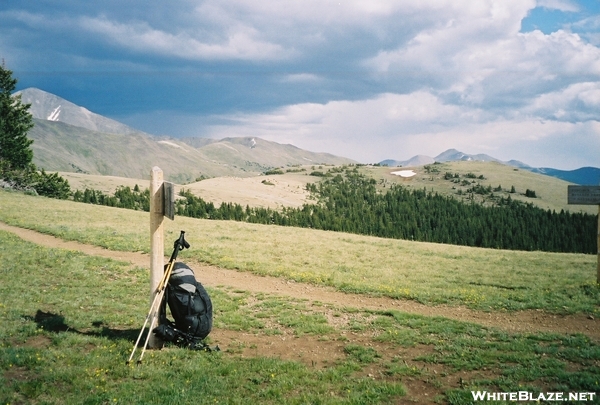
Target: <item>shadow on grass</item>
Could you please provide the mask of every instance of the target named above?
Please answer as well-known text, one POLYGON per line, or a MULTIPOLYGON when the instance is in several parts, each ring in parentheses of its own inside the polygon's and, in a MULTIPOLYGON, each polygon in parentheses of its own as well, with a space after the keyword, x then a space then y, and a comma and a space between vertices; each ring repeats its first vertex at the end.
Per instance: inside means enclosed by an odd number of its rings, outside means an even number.
POLYGON ((113 340, 122 340, 135 341, 139 334, 140 330, 138 329, 113 329, 105 326, 103 321, 93 321, 90 325, 98 330, 91 330, 81 331, 71 327, 65 323, 65 319, 64 316, 50 312, 45 312, 38 309, 34 318, 28 315, 24 315, 23 318, 37 323, 38 327, 50 332, 58 333, 67 332, 75 333, 87 336, 104 337, 113 340))
MULTIPOLYGON (((91 331, 82 331, 69 327, 65 322, 64 316, 48 312, 44 312, 38 309, 35 316, 23 315, 23 319, 36 322, 39 328, 52 333, 59 333, 70 332, 86 336, 99 337, 105 337, 111 340, 125 340, 133 342, 137 339, 140 333, 140 329, 112 329, 105 326, 103 321, 92 321, 91 326, 99 330, 91 331)), ((172 344, 179 347, 183 347, 192 350, 200 350, 208 352, 220 351, 219 345, 212 347, 202 340, 186 335, 184 337, 178 336, 176 340, 169 340, 164 344, 172 344)), ((143 347, 147 338, 148 330, 145 330, 138 342, 137 347, 143 347)))

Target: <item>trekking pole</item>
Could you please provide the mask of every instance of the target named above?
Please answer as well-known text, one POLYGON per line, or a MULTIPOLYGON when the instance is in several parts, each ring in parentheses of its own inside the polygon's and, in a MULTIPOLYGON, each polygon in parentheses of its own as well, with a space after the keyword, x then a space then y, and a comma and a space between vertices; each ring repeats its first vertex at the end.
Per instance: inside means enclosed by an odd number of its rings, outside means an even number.
POLYGON ((190 247, 189 243, 185 240, 184 236, 185 232, 181 231, 179 238, 174 243, 174 249, 161 279, 154 293, 154 298, 151 304, 150 309, 136 341, 130 356, 126 363, 129 364, 133 357, 138 346, 148 321, 151 319, 150 326, 140 357, 136 363, 140 364, 145 353, 148 343, 156 318, 156 312, 160 306, 169 279, 176 259, 179 251, 190 247))
POLYGON ((140 357, 137 362, 137 365, 141 363, 148 345, 151 333, 154 328, 160 306, 162 302, 167 284, 173 269, 175 261, 178 251, 183 249, 186 244, 188 248, 190 246, 183 237, 184 231, 181 231, 180 238, 175 242, 174 251, 167 265, 167 267, 156 291, 149 315, 152 320, 149 329, 140 357), (153 305, 156 301, 157 305, 153 305))
MULTIPOLYGON (((154 309, 156 306, 157 302, 160 303, 159 297, 163 295, 158 293, 159 289, 157 287, 157 291, 155 293, 153 301, 150 308, 149 312, 141 329, 130 356, 127 362, 128 365, 132 359, 141 339, 146 326, 154 314, 154 309)), ((163 278, 160 283, 159 286, 164 284, 163 280, 169 276, 170 276, 170 272, 165 271, 163 278)), ((149 339, 146 339, 145 346, 147 345, 149 339)), ((151 332, 152 327, 151 325, 150 330, 151 332)))

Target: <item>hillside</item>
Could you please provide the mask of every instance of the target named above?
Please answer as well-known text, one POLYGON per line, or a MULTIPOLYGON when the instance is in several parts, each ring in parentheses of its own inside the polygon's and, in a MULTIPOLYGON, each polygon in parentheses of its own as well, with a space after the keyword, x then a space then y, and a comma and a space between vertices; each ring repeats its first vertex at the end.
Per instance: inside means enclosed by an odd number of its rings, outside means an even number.
MULTIPOLYGON (((306 184, 318 182, 321 178, 299 173, 287 173, 283 175, 278 175, 243 177, 223 176, 208 179, 183 185, 175 183, 175 191, 177 195, 182 188, 189 191, 207 202, 211 202, 217 206, 224 202, 229 202, 239 204, 243 206, 272 208, 291 207, 300 207, 305 203, 309 202, 309 194, 306 190, 306 184)), ((67 179, 73 191, 91 189, 98 190, 111 196, 119 186, 125 186, 133 189, 137 185, 142 189, 149 188, 149 179, 94 175, 80 173, 60 172, 61 176, 67 179)))
POLYGON ((342 164, 355 162, 349 159, 325 153, 316 153, 300 149, 292 145, 283 145, 253 137, 216 139, 188 138, 180 140, 153 136, 93 112, 59 97, 35 88, 31 88, 15 93, 21 96, 23 102, 31 105, 30 109, 35 125, 28 135, 33 141, 34 163, 40 168, 50 171, 74 172, 133 178, 147 178, 152 167, 159 166, 164 171, 166 180, 181 183, 188 183, 200 178, 231 176, 243 177, 254 176, 273 168, 312 164, 342 164))
POLYGON ((584 167, 570 171, 566 171, 550 168, 539 168, 531 170, 534 172, 562 179, 569 182, 586 185, 600 185, 600 168, 592 167, 584 167))
MULTIPOLYGON (((365 166, 360 170, 378 180, 378 186, 382 189, 393 183, 399 183, 411 189, 425 189, 468 202, 472 195, 466 191, 476 185, 496 189, 501 186, 502 191, 491 191, 495 196, 507 198, 510 194, 511 199, 527 202, 546 210, 581 212, 592 214, 597 214, 598 207, 594 206, 567 205, 567 186, 572 183, 553 177, 529 171, 493 161, 455 161, 422 166, 402 167, 402 170, 412 170, 417 174, 407 179, 390 173, 400 169, 391 167, 365 166), (536 198, 525 197, 526 189, 535 191, 536 198), (445 180, 446 172, 460 177, 449 180, 445 180), (516 189, 514 193, 510 193, 512 186, 516 189)), ((472 194, 475 201, 489 204, 491 195, 472 194)))
POLYGON ((143 133, 113 134, 99 132, 59 122, 38 119, 34 119, 35 126, 28 134, 33 141, 34 163, 39 167, 49 171, 73 172, 146 179, 152 166, 159 166, 164 171, 166 179, 182 184, 192 182, 199 178, 207 178, 227 176, 246 177, 258 175, 272 168, 294 166, 304 164, 335 164, 352 163, 352 160, 322 153, 309 152, 290 145, 283 145, 258 138, 231 138, 216 140, 198 148, 179 140, 156 138, 143 133))
MULTIPOLYGON (((148 239, 146 213, 49 199, 0 191, 3 207, 0 211, 0 235, 8 276, 4 282, 3 303, 17 311, 2 311, 5 397, 27 403, 43 398, 48 403, 80 403, 117 398, 127 403, 156 402, 152 388, 164 383, 165 364, 178 372, 170 377, 175 387, 205 384, 204 396, 217 403, 225 392, 240 403, 250 398, 260 403, 281 386, 287 401, 339 403, 469 403, 471 389, 489 390, 594 391, 597 373, 594 361, 598 356, 598 299, 592 284, 595 279, 595 255, 515 252, 403 241, 322 231, 177 217, 165 223, 166 241, 172 241, 183 228, 191 247, 180 254, 212 296, 215 312, 209 344, 221 346, 219 355, 170 347, 150 352, 140 367, 125 365, 148 308, 148 239), (405 396, 389 398, 390 384, 402 385, 405 396), (207 368, 215 370, 213 383, 199 382, 207 368), (534 370, 530 373, 509 373, 505 370, 534 370), (319 395, 305 396, 307 386, 319 395), (32 282, 50 293, 30 288, 32 282), (352 391, 352 401, 340 401, 352 391)), ((198 402, 194 390, 161 391, 165 401, 176 396, 180 403, 198 402)))
POLYGON ((210 160, 197 150, 184 144, 171 141, 161 141, 140 133, 122 134, 103 133, 59 122, 34 119, 35 125, 29 133, 29 137, 34 140, 32 147, 34 154, 34 163, 39 167, 51 171, 63 171, 137 178, 149 178, 151 167, 158 165, 164 170, 166 179, 182 183, 191 181, 200 176, 210 177, 228 175, 243 175, 243 170, 210 160))
MULTIPOLYGON (((409 179, 390 174, 399 168, 372 166, 361 166, 360 171, 377 180, 379 190, 384 191, 390 184, 398 183, 410 189, 425 189, 465 201, 470 197, 466 191, 468 187, 444 179, 445 172, 458 173, 461 177, 461 183, 467 174, 472 173, 476 178, 467 181, 495 188, 502 186, 503 192, 496 191, 493 195, 507 197, 532 204, 546 210, 584 212, 592 215, 597 214, 597 206, 567 205, 567 187, 570 183, 556 178, 519 169, 495 162, 462 161, 431 165, 440 172, 428 173, 425 166, 407 167, 402 170, 413 170, 417 174, 409 179), (524 195, 527 189, 534 190, 537 198, 529 198, 524 195), (510 193, 511 186, 515 187, 515 193, 510 193), (459 189, 465 194, 459 196, 459 189), (477 177, 484 176, 483 180, 477 177)), ((305 203, 314 202, 308 199, 309 195, 305 188, 307 183, 318 183, 322 178, 307 175, 315 169, 326 172, 334 167, 309 165, 303 167, 293 168, 294 172, 288 172, 282 175, 256 176, 222 176, 185 184, 175 184, 177 193, 182 187, 208 202, 219 204, 223 202, 237 203, 243 206, 276 208, 281 207, 298 207, 305 203)), ((94 175, 81 173, 61 172, 60 174, 67 179, 73 190, 95 189, 111 195, 119 185, 133 187, 137 184, 143 188, 149 187, 149 180, 142 176, 134 178, 94 175)), ((477 201, 484 202, 483 196, 475 194, 477 201)))

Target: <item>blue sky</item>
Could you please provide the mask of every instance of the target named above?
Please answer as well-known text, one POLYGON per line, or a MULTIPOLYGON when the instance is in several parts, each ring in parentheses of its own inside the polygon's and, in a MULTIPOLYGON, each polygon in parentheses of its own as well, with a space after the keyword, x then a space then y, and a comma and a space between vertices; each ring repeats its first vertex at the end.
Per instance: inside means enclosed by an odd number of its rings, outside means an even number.
POLYGON ((600 0, 344 0, 227 0, 149 2, 145 0, 106 0, 92 3, 72 0, 3 0, 0 7, 0 55, 19 81, 18 89, 37 87, 116 120, 156 135, 213 137, 254 136, 318 152, 328 152, 368 163, 390 158, 404 160, 418 154, 434 156, 452 147, 467 153, 486 153, 503 160, 518 159, 533 166, 573 169, 585 166, 600 166, 600 0))

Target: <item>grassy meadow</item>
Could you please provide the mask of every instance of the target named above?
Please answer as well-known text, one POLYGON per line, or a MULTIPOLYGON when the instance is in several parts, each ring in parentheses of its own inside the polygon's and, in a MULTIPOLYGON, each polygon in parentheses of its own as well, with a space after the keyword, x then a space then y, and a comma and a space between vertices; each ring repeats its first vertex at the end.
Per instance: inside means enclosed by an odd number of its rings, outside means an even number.
MULTIPOLYGON (((182 256, 223 267, 333 287, 341 291, 408 299, 431 305, 442 304, 462 306, 485 311, 539 309, 555 313, 584 313, 594 316, 600 315, 600 294, 596 285, 596 255, 508 251, 406 241, 296 228, 268 226, 228 221, 214 221, 177 217, 175 221, 165 220, 166 240, 176 239, 180 230, 186 230, 186 237, 194 248, 182 252, 182 256)), ((68 240, 74 240, 115 250, 149 252, 149 221, 147 213, 36 197, 1 191, 0 196, 0 220, 11 225, 32 229, 68 240)), ((167 243, 166 250, 172 249, 167 243)))
MULTIPOLYGON (((243 347, 232 346, 220 352, 197 352, 171 347, 148 353, 141 365, 125 365, 146 313, 148 270, 113 260, 89 256, 75 251, 47 248, 26 242, 9 233, 0 230, 0 404, 384 404, 418 400, 424 386, 435 403, 472 404, 471 390, 595 392, 600 391, 600 345, 583 335, 564 335, 548 333, 517 334, 443 318, 409 315, 395 310, 367 311, 219 287, 208 288, 216 310, 213 334, 223 331, 240 332, 264 339, 265 347, 278 335, 296 340, 311 339, 318 344, 342 345, 344 355, 320 368, 266 354, 242 357, 243 347), (409 397, 406 387, 416 383, 417 391, 409 397)), ((143 236, 147 215, 130 211, 1 193, 0 202, 3 221, 35 227, 67 237, 125 250, 144 250, 143 236), (20 200, 23 207, 38 208, 16 215, 10 207, 20 200), (67 223, 70 214, 74 225, 67 223)), ((168 228, 171 237, 183 226, 194 248, 181 254, 192 254, 205 239, 204 233, 213 232, 212 238, 221 242, 202 247, 201 257, 219 246, 230 253, 245 239, 255 232, 279 236, 272 228, 252 227, 246 230, 234 223, 187 222, 178 220, 168 228)), ((422 260, 433 259, 444 252, 427 245, 420 252, 422 260)), ((340 236, 340 242, 375 245, 375 239, 340 236)), ((283 236, 281 244, 293 244, 283 236)), ((265 249, 281 249, 271 243, 265 249)), ((295 244, 308 242, 297 238, 295 244)))
MULTIPOLYGON (((570 183, 553 177, 531 172, 496 162, 462 161, 455 161, 403 169, 413 169, 417 175, 407 180, 389 173, 400 169, 387 167, 367 166, 361 168, 362 172, 376 179, 380 188, 383 189, 390 184, 398 183, 410 189, 426 189, 445 196, 451 196, 456 199, 468 201, 467 189, 473 185, 480 184, 485 187, 490 186, 495 190, 500 187, 502 191, 494 191, 494 196, 517 200, 531 204, 545 210, 582 212, 594 215, 598 213, 598 207, 594 205, 568 205, 567 200, 567 187, 570 183), (460 184, 447 180, 443 177, 446 173, 459 174, 460 184), (536 192, 536 198, 529 198, 525 196, 527 188, 536 192), (468 179, 469 186, 460 183, 468 179), (514 193, 510 193, 512 186, 516 189, 514 193), (466 177, 473 174, 474 178, 466 177)), ((478 202, 489 202, 489 196, 474 195, 474 199, 478 202)))

